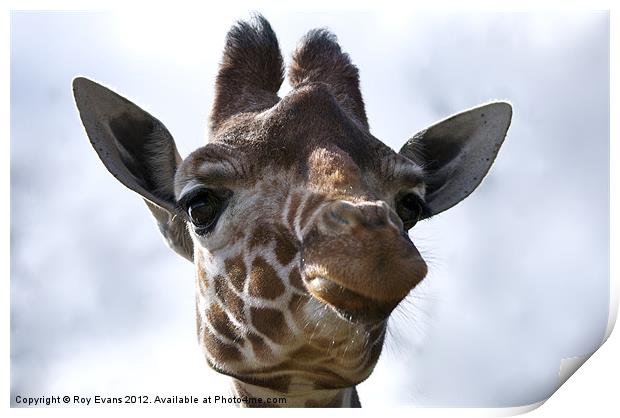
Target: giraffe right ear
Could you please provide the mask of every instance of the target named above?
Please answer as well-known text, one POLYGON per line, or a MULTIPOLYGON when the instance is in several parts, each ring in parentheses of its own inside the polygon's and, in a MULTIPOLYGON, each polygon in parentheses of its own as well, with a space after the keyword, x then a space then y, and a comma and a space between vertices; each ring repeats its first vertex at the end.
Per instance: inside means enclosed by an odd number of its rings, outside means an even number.
POLYGON ((86 78, 78 77, 73 80, 73 92, 82 122, 93 147, 109 172, 127 187, 141 195, 158 223, 161 232, 169 246, 180 255, 191 261, 193 257, 193 244, 183 218, 176 216, 176 202, 174 192, 174 176, 177 168, 182 160, 177 150, 172 136, 161 122, 131 102, 112 91, 86 78))
POLYGON ((426 188, 425 199, 432 215, 443 212, 463 200, 480 184, 492 165, 505 138, 511 122, 512 108, 508 102, 492 102, 454 115, 416 134, 399 150, 401 154, 424 167, 426 188))

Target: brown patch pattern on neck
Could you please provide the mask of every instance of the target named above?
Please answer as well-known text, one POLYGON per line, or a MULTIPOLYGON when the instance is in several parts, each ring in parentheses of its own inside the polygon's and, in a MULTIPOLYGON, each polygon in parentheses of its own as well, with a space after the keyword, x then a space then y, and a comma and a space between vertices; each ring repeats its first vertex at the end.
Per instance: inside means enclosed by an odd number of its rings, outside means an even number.
POLYGON ((287 325, 284 315, 280 310, 269 308, 253 308, 251 310, 251 315, 252 323, 256 329, 277 344, 284 344, 292 339, 292 336, 290 330, 287 325))
POLYGON ((252 263, 252 268, 250 273, 249 294, 256 297, 272 300, 283 294, 285 289, 283 284, 277 273, 271 265, 261 256, 257 256, 252 263))
POLYGON ((268 346, 263 338, 249 331, 246 336, 250 343, 254 354, 256 358, 264 362, 271 361, 273 357, 273 354, 269 346, 268 346))
POLYGON ((247 273, 243 257, 240 253, 238 256, 231 258, 225 259, 224 264, 228 278, 230 282, 239 292, 243 291, 247 273))
POLYGON ((210 356, 216 359, 217 362, 224 364, 241 361, 243 358, 241 351, 235 345, 226 343, 220 340, 214 335, 211 332, 207 327, 204 331, 203 343, 210 356))
POLYGON ((294 259, 298 252, 298 250, 295 237, 287 229, 282 226, 277 226, 275 232, 274 239, 276 244, 275 249, 275 254, 278 261, 281 265, 286 266, 294 259))
POLYGON ((210 307, 207 314, 207 319, 213 328, 221 335, 231 341, 235 341, 241 337, 241 332, 236 327, 228 318, 225 312, 217 303, 213 303, 210 307))

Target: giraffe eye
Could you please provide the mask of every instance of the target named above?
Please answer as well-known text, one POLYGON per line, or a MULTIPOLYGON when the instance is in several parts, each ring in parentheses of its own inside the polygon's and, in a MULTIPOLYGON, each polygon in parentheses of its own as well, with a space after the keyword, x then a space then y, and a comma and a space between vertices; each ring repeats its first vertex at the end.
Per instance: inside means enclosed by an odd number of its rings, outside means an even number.
POLYGON ((418 196, 413 193, 408 193, 399 198, 396 205, 397 213, 403 222, 404 225, 407 230, 413 227, 423 215, 423 206, 418 196))
POLYGON ((205 190, 194 196, 190 199, 187 205, 187 212, 192 223, 196 228, 198 232, 207 232, 214 227, 217 220, 221 212, 222 203, 218 196, 208 190, 205 190))

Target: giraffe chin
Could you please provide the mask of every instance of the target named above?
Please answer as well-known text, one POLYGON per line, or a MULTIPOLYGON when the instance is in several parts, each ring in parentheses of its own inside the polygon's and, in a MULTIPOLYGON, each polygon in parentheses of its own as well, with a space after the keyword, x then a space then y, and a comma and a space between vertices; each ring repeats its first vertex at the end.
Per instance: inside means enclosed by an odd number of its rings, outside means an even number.
POLYGON ((398 304, 401 300, 383 301, 375 300, 364 296, 350 289, 344 287, 335 281, 323 276, 316 276, 312 277, 305 277, 304 280, 306 287, 312 296, 334 309, 341 317, 350 322, 376 323, 386 320, 392 311, 398 304))

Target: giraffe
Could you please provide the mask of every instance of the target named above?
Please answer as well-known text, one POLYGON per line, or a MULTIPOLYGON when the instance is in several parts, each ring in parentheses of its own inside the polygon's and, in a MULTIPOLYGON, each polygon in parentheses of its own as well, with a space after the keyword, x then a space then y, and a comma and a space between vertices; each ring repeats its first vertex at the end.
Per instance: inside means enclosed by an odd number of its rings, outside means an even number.
POLYGON ((266 18, 260 15, 238 22, 229 30, 216 82, 207 143, 182 159, 166 126, 138 106, 96 82, 78 76, 73 83, 74 96, 85 131, 104 165, 121 183, 143 197, 169 247, 195 265, 197 336, 209 367, 231 378, 231 392, 241 400, 241 406, 338 407, 361 407, 355 386, 369 377, 381 353, 389 314, 427 274, 427 266, 407 233, 414 225, 459 203, 477 187, 490 168, 507 133, 513 110, 508 102, 493 102, 456 114, 412 136, 397 154, 370 133, 357 70, 332 33, 325 29, 310 30, 296 47, 287 71, 291 91, 282 99, 277 94, 284 80, 285 67, 276 36, 266 18), (285 405, 268 404, 268 398, 286 398, 285 405))

